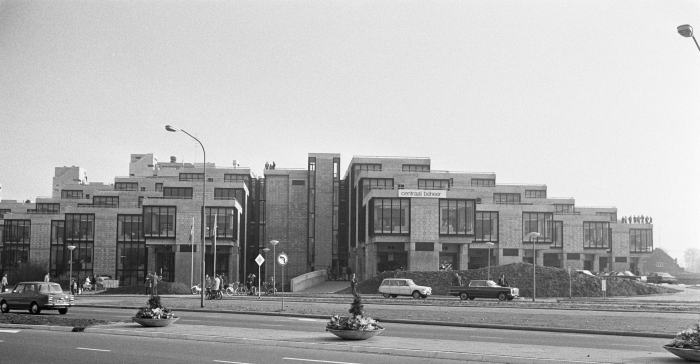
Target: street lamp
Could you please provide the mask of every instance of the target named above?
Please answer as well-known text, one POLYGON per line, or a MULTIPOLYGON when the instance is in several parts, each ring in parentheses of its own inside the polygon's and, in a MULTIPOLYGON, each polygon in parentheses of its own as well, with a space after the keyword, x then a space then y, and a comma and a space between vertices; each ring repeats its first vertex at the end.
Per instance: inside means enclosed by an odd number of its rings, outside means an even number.
MULTIPOLYGON (((202 143, 195 137, 184 130, 167 124, 164 128, 168 131, 173 132, 181 131, 199 143, 203 151, 203 185, 202 200, 201 223, 201 287, 201 307, 204 308, 205 288, 205 247, 205 214, 206 206, 205 208, 206 185, 206 152, 202 143)), ((214 266, 215 268, 215 261, 214 266)))
POLYGON ((693 30, 691 26, 687 24, 685 24, 677 27, 678 33, 684 37, 691 37, 695 41, 696 45, 700 51, 700 46, 695 38, 693 34, 693 30))
POLYGON ((76 247, 77 246, 70 245, 66 247, 70 250, 70 257, 69 261, 70 267, 70 277, 69 282, 70 288, 69 290, 74 293, 73 290, 73 282, 70 280, 73 278, 72 273, 72 267, 73 263, 72 259, 73 257, 72 252, 76 247))
POLYGON ((538 239, 540 236, 540 234, 536 232, 532 232, 526 235, 528 236, 529 240, 533 245, 533 297, 532 299, 534 303, 536 299, 536 258, 535 241, 533 241, 533 238, 538 239))
MULTIPOLYGON (((273 262, 273 277, 272 281, 273 285, 273 291, 275 295, 276 293, 276 287, 275 283, 276 273, 276 262, 273 262)), ((277 240, 271 240, 270 243, 273 247, 273 259, 276 260, 276 251, 275 247, 280 242, 277 240)))
POLYGON ((487 279, 490 280, 490 265, 491 249, 495 244, 492 242, 487 242, 485 243, 488 247, 488 262, 487 279))

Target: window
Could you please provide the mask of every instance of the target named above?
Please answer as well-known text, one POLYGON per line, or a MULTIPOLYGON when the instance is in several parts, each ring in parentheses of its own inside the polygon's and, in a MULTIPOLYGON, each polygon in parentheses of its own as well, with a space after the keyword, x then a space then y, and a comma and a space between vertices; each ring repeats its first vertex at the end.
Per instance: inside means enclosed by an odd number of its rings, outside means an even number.
POLYGON ((566 255, 566 259, 569 260, 580 260, 580 253, 567 253, 566 255))
POLYGON ((216 234, 217 238, 226 238, 235 239, 237 236, 237 215, 235 209, 232 207, 206 207, 207 223, 206 238, 213 238, 213 231, 215 216, 216 218, 216 234))
POLYGON ((163 183, 156 183, 155 186, 155 191, 160 192, 163 190, 163 183))
POLYGON ((66 214, 65 219, 65 226, 66 240, 77 241, 94 241, 94 236, 95 214, 66 214))
POLYGON ((66 248, 67 244, 65 242, 65 221, 59 221, 55 220, 51 222, 50 258, 50 273, 53 278, 67 273, 68 263, 70 260, 70 250, 66 248))
POLYGON ((627 263, 627 257, 615 257, 615 263, 627 263))
POLYGON ((519 256, 519 249, 508 249, 504 248, 503 251, 503 256, 519 256))
POLYGON ((374 234, 410 234, 410 199, 372 198, 371 221, 372 225, 370 228, 374 234))
POLYGON ((653 252, 653 229, 629 229, 629 240, 630 252, 653 252))
POLYGON ((5 214, 7 214, 11 213, 11 209, 0 209, 0 219, 3 219, 5 214))
POLYGON ((584 248, 606 248, 606 249, 610 247, 609 243, 610 241, 611 230, 608 222, 584 222, 584 248))
POLYGON ((394 185, 394 182, 392 178, 363 178, 360 182, 361 188, 359 197, 361 202, 365 194, 369 193, 370 190, 374 188, 381 189, 393 189, 394 185))
POLYGON ((655 265, 657 268, 662 268, 664 267, 664 263, 662 262, 656 262, 655 265))
POLYGON ((552 227, 553 213, 537 212, 523 212, 523 241, 528 243, 529 239, 527 235, 532 232, 536 232, 540 234, 540 237, 535 241, 540 242, 552 242, 552 227))
POLYGON ((118 207, 119 205, 119 197, 117 196, 93 196, 93 205, 97 206, 114 207, 118 207))
POLYGON ((149 237, 174 238, 176 230, 175 222, 176 220, 176 207, 156 206, 143 206, 144 215, 144 236, 149 237))
POLYGON ((139 196, 138 199, 138 208, 141 208, 143 205, 144 196, 139 196))
POLYGON ((402 171, 405 172, 429 172, 430 170, 430 165, 419 165, 403 164, 402 167, 402 171))
POLYGON ((56 203, 37 203, 36 205, 36 209, 32 211, 28 209, 28 212, 32 212, 38 214, 58 214, 60 211, 60 204, 56 203))
POLYGON ((539 198, 546 199, 546 190, 526 190, 525 193, 525 198, 539 198))
POLYGON ((193 195, 193 188, 189 187, 164 187, 162 193, 163 191, 163 197, 175 199, 192 199, 193 195))
POLYGON ((180 173, 179 176, 179 180, 182 181, 200 181, 200 182, 204 180, 204 174, 202 173, 180 173))
POLYGON ((475 236, 475 241, 494 242, 498 242, 498 227, 499 221, 498 216, 498 212, 476 211, 475 236))
POLYGON ((415 245, 415 251, 434 251, 434 243, 430 242, 416 242, 415 245))
POLYGON ((552 241, 552 245, 549 247, 555 248, 559 248, 563 247, 563 221, 553 221, 552 241))
POLYGON ((117 241, 139 241, 143 240, 143 215, 117 215, 117 241))
POLYGON ((214 200, 232 200, 236 199, 242 206, 245 202, 245 190, 238 188, 215 188, 214 193, 214 200))
POLYGON ((474 220, 475 200, 460 200, 440 199, 439 203, 440 235, 469 235, 474 234, 474 220))
POLYGON ((29 262, 31 224, 31 220, 5 220, 3 228, 2 240, 3 240, 1 268, 5 270, 11 270, 17 267, 18 264, 29 262))
POLYGON ((557 214, 574 214, 575 212, 575 206, 572 204, 554 204, 554 209, 555 207, 554 213, 557 214))
POLYGON ((146 188, 144 187, 140 187, 140 191, 146 191, 146 188))
POLYGON ((471 186, 476 187, 491 187, 495 186, 495 179, 490 179, 472 178, 471 181, 471 186))
POLYGON ((356 176, 358 175, 360 171, 381 171, 382 169, 382 165, 380 164, 354 164, 354 175, 356 176))
POLYGON ((521 200, 521 195, 518 193, 494 193, 493 198, 493 203, 496 204, 520 204, 521 200))
POLYGON ((610 222, 617 222, 617 213, 615 212, 596 212, 596 215, 601 216, 608 216, 610 222))
POLYGON ((83 191, 81 190, 62 190, 61 193, 61 199, 82 199, 83 197, 83 191))
POLYGON ((438 179, 434 180, 430 179, 418 179, 418 189, 433 190, 445 190, 450 188, 450 180, 438 179))
POLYGON ((146 273, 147 251, 145 241, 136 241, 126 242, 118 241, 116 252, 117 265, 116 270, 116 277, 120 285, 136 285, 145 282, 146 273))
POLYGON ((250 177, 248 175, 238 174, 225 174, 224 177, 224 182, 242 181, 246 183, 246 185, 248 184, 249 180, 250 177))
POLYGON ((292 186, 305 186, 305 180, 292 180, 292 186))
POLYGON ((138 189, 138 183, 134 182, 115 182, 115 190, 133 191, 137 191, 138 189))

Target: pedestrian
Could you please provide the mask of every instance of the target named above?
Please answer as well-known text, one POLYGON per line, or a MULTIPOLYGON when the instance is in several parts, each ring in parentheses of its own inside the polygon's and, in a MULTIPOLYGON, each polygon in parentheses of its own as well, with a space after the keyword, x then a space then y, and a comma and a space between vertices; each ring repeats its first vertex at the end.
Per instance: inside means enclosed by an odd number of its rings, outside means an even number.
POLYGON ((453 284, 457 286, 462 286, 463 284, 462 277, 457 273, 459 272, 454 272, 454 277, 453 284))
POLYGON ((334 281, 335 280, 339 279, 338 278, 338 270, 337 266, 334 266, 332 272, 334 281))
POLYGON ((355 274, 353 273, 350 280, 351 288, 352 295, 355 297, 358 297, 357 288, 357 284, 358 280, 355 274))
POLYGON ((326 273, 328 282, 329 281, 332 279, 331 268, 330 266, 327 266, 326 273))
POLYGON ((251 296, 252 288, 252 273, 248 273, 247 277, 246 278, 245 285, 249 296, 250 294, 251 296))
POLYGON ((210 297, 209 296, 211 292, 212 281, 209 275, 207 275, 209 274, 205 275, 205 289, 206 297, 210 297))
POLYGON ((498 280, 497 284, 502 287, 509 287, 509 285, 506 279, 505 274, 502 274, 498 280))
POLYGON ((51 273, 47 272, 44 278, 44 282, 50 282, 50 274, 51 273))
POLYGON ((86 275, 85 281, 83 285, 83 290, 87 290, 89 291, 91 287, 91 282, 89 274, 87 277, 86 275))
POLYGON ((162 278, 154 271, 153 274, 153 296, 158 296, 157 286, 159 281, 161 281, 162 278))
POLYGON ((146 281, 147 295, 152 295, 153 290, 152 289, 153 285, 152 278, 153 278, 151 274, 149 273, 146 278, 146 281))
POLYGON ((73 289, 74 295, 80 294, 79 293, 79 289, 77 280, 74 278, 72 279, 73 289))
POLYGON ((252 295, 256 294, 257 292, 256 288, 257 286, 255 283, 256 275, 253 273, 251 273, 251 289, 252 295))
MULTIPOLYGON (((218 275, 215 275, 213 285, 213 289, 212 291, 215 295, 216 293, 216 292, 220 290, 221 280, 218 275)), ((212 298, 214 298, 213 296, 212 298)))
POLYGON ((275 170, 276 166, 276 164, 273 160, 271 167, 272 170, 275 170))
POLYGON ((8 284, 7 275, 7 273, 4 273, 1 281, 0 282, 0 292, 5 292, 7 288, 8 284))
POLYGON ((265 170, 268 170, 270 165, 269 164, 267 161, 265 164, 265 170))

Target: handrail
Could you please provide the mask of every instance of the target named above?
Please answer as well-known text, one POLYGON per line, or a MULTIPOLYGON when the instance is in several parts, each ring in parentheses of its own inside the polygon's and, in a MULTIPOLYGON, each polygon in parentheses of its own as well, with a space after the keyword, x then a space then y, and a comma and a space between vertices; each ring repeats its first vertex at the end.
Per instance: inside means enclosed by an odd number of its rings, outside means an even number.
POLYGON ((170 200, 175 199, 187 199, 185 200, 193 199, 193 197, 191 196, 144 196, 145 199, 166 199, 170 200))
POLYGON ((351 158, 352 159, 357 158, 361 158, 382 159, 417 159, 430 160, 430 157, 418 157, 398 156, 366 156, 356 155, 351 158))

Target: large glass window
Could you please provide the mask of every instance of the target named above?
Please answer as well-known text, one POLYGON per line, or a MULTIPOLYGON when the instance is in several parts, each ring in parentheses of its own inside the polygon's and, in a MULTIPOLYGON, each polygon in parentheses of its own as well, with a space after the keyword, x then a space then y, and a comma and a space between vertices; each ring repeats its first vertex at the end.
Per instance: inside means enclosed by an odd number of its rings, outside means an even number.
POLYGON ((224 182, 243 181, 247 184, 248 184, 249 180, 250 177, 248 175, 238 174, 225 174, 224 177, 224 182))
POLYGON ((175 199, 192 199, 193 195, 193 189, 190 187, 163 187, 163 197, 175 199))
POLYGON ((237 223, 236 212, 233 207, 206 207, 207 223, 206 238, 213 238, 213 231, 215 216, 216 218, 217 233, 216 234, 217 238, 228 238, 232 239, 236 238, 237 232, 237 223))
POLYGON ((554 213, 557 214, 574 214, 575 212, 575 206, 572 204, 554 204, 554 213))
POLYGON ((67 263, 70 259, 70 250, 65 247, 69 245, 65 243, 65 221, 51 221, 50 261, 50 273, 52 277, 59 277, 68 273, 68 267, 67 263))
POLYGON ((495 179, 490 179, 472 178, 471 181, 471 186, 482 187, 491 187, 495 186, 495 179))
POLYGON ((525 198, 540 198, 545 199, 546 197, 546 190, 526 190, 525 193, 525 198))
POLYGON ((553 221, 553 230, 552 243, 551 247, 554 248, 559 248, 563 247, 563 221, 553 221))
POLYGON ((58 203, 37 203, 35 209, 33 210, 28 210, 29 213, 44 214, 56 214, 60 213, 60 204, 58 203))
POLYGON ((143 240, 143 215, 117 215, 117 241, 139 241, 143 240))
POLYGON ((179 180, 182 181, 200 181, 200 182, 204 180, 204 174, 202 173, 180 173, 179 176, 179 180))
POLYGON ((354 164, 354 176, 357 176, 360 171, 381 171, 382 169, 382 165, 380 164, 354 164))
POLYGON ((93 196, 93 205, 97 206, 114 207, 116 207, 115 208, 119 206, 119 197, 117 196, 93 196))
POLYGON ((498 212, 476 211, 475 241, 494 242, 498 242, 498 212))
POLYGON ((611 230, 609 227, 609 222, 584 222, 584 248, 610 248, 610 241, 611 230))
POLYGON ((176 220, 176 207, 172 206, 171 207, 165 206, 143 206, 144 216, 144 235, 147 237, 152 237, 175 238, 176 228, 175 222, 176 220))
POLYGON ((83 191, 81 190, 62 190, 61 193, 61 199, 82 199, 83 197, 83 191))
POLYGON ((629 240, 630 252, 653 252, 653 229, 629 229, 629 240))
POLYGON ((95 214, 66 214, 65 219, 66 239, 73 241, 94 241, 94 234, 95 214))
POLYGON ((446 190, 450 188, 450 179, 418 179, 418 189, 435 190, 446 190))
POLYGON ((115 182, 115 190, 136 191, 138 190, 138 183, 136 182, 115 182))
POLYGON ((474 220, 475 200, 460 200, 440 199, 439 205, 440 211, 440 235, 469 235, 474 234, 474 220))
POLYGON ((494 193, 493 198, 493 203, 496 204, 520 204, 521 200, 521 195, 518 193, 494 193))
POLYGON ((3 233, 2 237, 3 241, 1 268, 4 270, 11 270, 16 268, 21 264, 29 262, 30 246, 31 220, 5 220, 3 228, 3 233))
POLYGON ((403 164, 402 167, 402 171, 405 172, 429 172, 430 170, 430 165, 419 165, 403 164))
POLYGON ((242 206, 245 202, 245 190, 238 188, 214 188, 214 200, 237 200, 242 206))
POLYGON ((375 234, 410 234, 410 199, 374 198, 372 201, 373 207, 371 211, 373 215, 371 221, 373 226, 369 229, 375 234))
POLYGON ((527 242, 530 239, 526 236, 532 232, 536 232, 540 234, 540 237, 536 240, 539 242, 552 242, 552 228, 553 214, 545 212, 523 212, 523 241, 527 242))
POLYGON ((381 189, 393 189, 394 185, 394 180, 391 178, 362 178, 361 183, 362 188, 360 191, 361 193, 360 198, 363 198, 365 194, 369 193, 370 190, 374 188, 381 189))
POLYGON ((145 281, 146 273, 147 251, 143 234, 143 215, 117 215, 117 224, 116 277, 120 285, 134 285, 143 283, 145 281))

